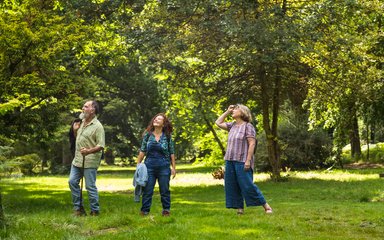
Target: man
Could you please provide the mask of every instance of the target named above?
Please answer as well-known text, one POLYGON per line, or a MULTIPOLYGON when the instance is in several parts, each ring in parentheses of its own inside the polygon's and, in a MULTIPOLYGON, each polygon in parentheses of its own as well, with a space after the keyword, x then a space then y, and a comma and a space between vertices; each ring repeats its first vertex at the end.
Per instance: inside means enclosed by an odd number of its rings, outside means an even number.
POLYGON ((82 216, 86 215, 83 205, 79 184, 80 180, 84 174, 86 188, 88 193, 88 197, 90 205, 90 215, 95 216, 99 215, 99 210, 100 212, 98 191, 96 185, 96 174, 101 161, 102 151, 105 146, 105 135, 103 126, 98 120, 96 115, 99 113, 99 107, 96 101, 86 101, 82 108, 82 113, 80 114, 81 124, 76 124, 72 127, 76 136, 76 147, 75 156, 72 162, 69 180, 69 186, 71 191, 74 208, 76 216, 82 216))

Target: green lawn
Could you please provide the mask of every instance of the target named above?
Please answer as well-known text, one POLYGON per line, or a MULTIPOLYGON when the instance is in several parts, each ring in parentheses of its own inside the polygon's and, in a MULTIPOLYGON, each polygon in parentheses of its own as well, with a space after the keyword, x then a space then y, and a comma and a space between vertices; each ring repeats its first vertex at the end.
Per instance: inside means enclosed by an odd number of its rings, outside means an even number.
POLYGON ((73 217, 70 194, 67 184, 67 176, 57 176, 14 178, 2 179, 3 202, 8 223, 8 239, 180 239, 333 239, 384 239, 384 179, 379 178, 378 173, 384 170, 377 169, 324 172, 320 171, 290 173, 289 181, 278 183, 270 181, 268 174, 255 174, 255 180, 274 210, 272 215, 264 214, 262 207, 246 208, 243 216, 237 216, 234 210, 225 209, 223 180, 214 180, 211 175, 211 168, 184 165, 178 167, 178 176, 171 181, 172 201, 172 210, 171 217, 162 217, 158 190, 156 190, 150 215, 146 217, 139 216, 140 204, 134 202, 132 180, 134 168, 102 167, 99 172, 97 185, 100 191, 101 216, 97 217, 73 217))

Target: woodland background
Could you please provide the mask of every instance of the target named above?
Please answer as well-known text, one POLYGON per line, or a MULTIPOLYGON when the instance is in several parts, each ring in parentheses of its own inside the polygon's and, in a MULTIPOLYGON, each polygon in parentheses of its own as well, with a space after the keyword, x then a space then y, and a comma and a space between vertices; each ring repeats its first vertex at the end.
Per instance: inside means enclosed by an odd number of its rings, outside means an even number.
POLYGON ((383 2, 379 0, 360 1, 356 0, 328 0, 312 1, 290 0, 204 0, 117 0, 113 1, 39 0, 9 0, 0 2, 0 157, 3 173, 65 173, 71 161, 68 140, 68 133, 71 121, 77 116, 85 99, 96 99, 102 104, 102 112, 99 117, 106 130, 105 160, 109 164, 131 164, 135 161, 143 130, 153 115, 159 112, 166 112, 174 123, 177 160, 181 162, 201 162, 213 166, 222 166, 227 134, 214 126, 214 120, 232 103, 243 103, 251 108, 258 132, 257 169, 270 172, 273 179, 279 180, 283 169, 314 169, 337 166, 352 162, 361 161, 380 163, 384 161, 383 141, 384 99, 383 71, 384 67, 383 2))

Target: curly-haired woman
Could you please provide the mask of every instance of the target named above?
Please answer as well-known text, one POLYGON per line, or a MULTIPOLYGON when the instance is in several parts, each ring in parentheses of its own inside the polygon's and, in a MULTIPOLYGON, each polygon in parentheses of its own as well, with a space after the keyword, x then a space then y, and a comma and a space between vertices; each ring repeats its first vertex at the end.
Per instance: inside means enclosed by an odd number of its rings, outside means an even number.
POLYGON ((174 144, 172 140, 171 135, 173 128, 171 123, 164 113, 159 113, 154 116, 148 125, 144 133, 140 150, 137 161, 137 165, 141 163, 145 156, 145 160, 144 162, 147 168, 148 177, 148 181, 146 185, 143 189, 141 215, 147 215, 150 211, 154 189, 157 179, 159 186, 162 205, 163 208, 162 213, 163 216, 169 216, 170 214, 171 201, 170 190, 170 176, 176 176, 174 149, 174 144))

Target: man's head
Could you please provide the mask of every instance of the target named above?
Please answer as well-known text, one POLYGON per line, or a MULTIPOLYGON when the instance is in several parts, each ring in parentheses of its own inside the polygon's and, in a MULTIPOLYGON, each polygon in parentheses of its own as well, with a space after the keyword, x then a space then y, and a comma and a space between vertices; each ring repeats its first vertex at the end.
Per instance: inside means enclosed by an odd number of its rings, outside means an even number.
POLYGON ((90 101, 85 102, 82 108, 82 114, 80 114, 80 118, 87 119, 87 120, 92 119, 95 115, 99 113, 99 106, 97 102, 92 100, 90 101))

